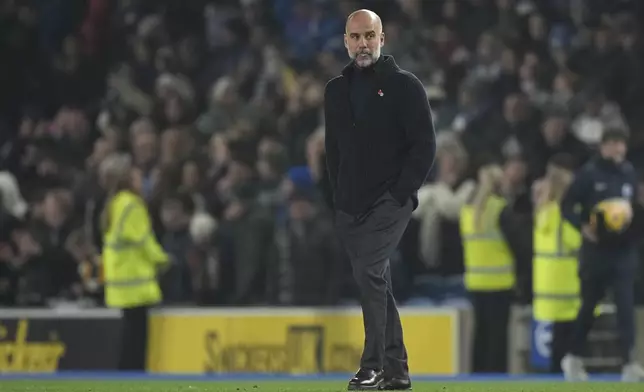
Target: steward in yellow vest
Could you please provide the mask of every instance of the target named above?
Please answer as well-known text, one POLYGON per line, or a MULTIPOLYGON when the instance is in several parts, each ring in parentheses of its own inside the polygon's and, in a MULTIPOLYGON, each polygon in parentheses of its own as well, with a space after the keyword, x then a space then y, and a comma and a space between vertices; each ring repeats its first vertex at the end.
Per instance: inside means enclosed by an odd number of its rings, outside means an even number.
POLYGON ((548 322, 571 321, 575 319, 580 305, 580 287, 578 275, 578 268, 577 253, 581 243, 581 236, 577 229, 561 217, 559 205, 556 201, 551 201, 540 208, 536 213, 534 233, 533 290, 533 311, 535 320, 548 322))
POLYGON ((501 212, 506 206, 505 200, 492 194, 485 202, 481 218, 485 221, 477 228, 476 208, 471 204, 467 204, 462 208, 460 218, 460 227, 464 245, 465 276, 464 280, 467 290, 473 292, 483 292, 509 290, 515 286, 514 262, 513 257, 504 238, 499 226, 499 220, 501 212))
POLYGON ((105 302, 108 307, 123 309, 122 342, 119 369, 144 371, 147 352, 148 308, 161 302, 162 296, 157 277, 159 270, 169 262, 168 257, 156 240, 152 227, 146 204, 137 191, 140 187, 140 180, 131 166, 129 156, 115 155, 107 158, 100 166, 101 181, 110 196, 107 200, 103 211, 102 222, 104 236, 102 257, 105 291, 105 302))
POLYGON ((497 195, 503 175, 499 166, 487 166, 480 169, 477 189, 472 200, 462 208, 460 218, 460 229, 463 242, 465 273, 464 281, 474 308, 475 327, 472 371, 478 373, 507 373, 507 337, 510 308, 515 283, 514 258, 502 232, 500 221, 502 212, 506 207, 506 201, 497 195))
POLYGON ((572 179, 572 173, 568 168, 567 155, 556 155, 548 164, 545 178, 536 182, 534 187, 535 213, 533 236, 533 317, 536 321, 552 323, 552 335, 550 363, 550 373, 561 373, 560 363, 567 350, 568 341, 573 331, 573 324, 581 305, 580 285, 577 254, 582 242, 582 237, 578 230, 562 217, 559 204, 572 179))
POLYGON ((157 278, 160 265, 168 262, 168 256, 156 240, 145 203, 140 196, 128 190, 121 190, 109 201, 108 212, 111 223, 104 236, 103 255, 105 294, 106 306, 116 308, 128 308, 155 305, 161 302, 162 297, 157 278))

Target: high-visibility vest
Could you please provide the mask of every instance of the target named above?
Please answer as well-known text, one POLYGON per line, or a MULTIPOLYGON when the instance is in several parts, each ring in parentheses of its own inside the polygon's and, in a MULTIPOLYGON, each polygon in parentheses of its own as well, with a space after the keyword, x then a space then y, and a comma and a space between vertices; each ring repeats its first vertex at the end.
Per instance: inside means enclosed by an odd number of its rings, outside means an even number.
POLYGON ((499 222, 499 217, 506 203, 503 199, 492 195, 485 203, 481 227, 477 228, 475 224, 475 212, 473 206, 469 204, 462 207, 460 218, 460 230, 463 242, 465 269, 464 283, 468 291, 500 291, 512 289, 515 284, 515 274, 513 257, 501 232, 499 222))
POLYGON ((556 202, 551 202, 536 210, 534 228, 533 287, 533 316, 535 320, 550 322, 570 321, 575 319, 581 304, 580 297, 580 284, 578 274, 578 267, 577 254, 582 241, 580 232, 562 217, 559 206, 556 202))
POLYGON ((108 207, 109 219, 110 224, 105 234, 102 257, 105 291, 105 302, 108 307, 121 308, 127 308, 157 304, 163 298, 157 280, 157 271, 161 264, 168 262, 168 257, 156 240, 152 229, 148 212, 144 201, 137 195, 128 191, 121 191, 113 197, 108 207))

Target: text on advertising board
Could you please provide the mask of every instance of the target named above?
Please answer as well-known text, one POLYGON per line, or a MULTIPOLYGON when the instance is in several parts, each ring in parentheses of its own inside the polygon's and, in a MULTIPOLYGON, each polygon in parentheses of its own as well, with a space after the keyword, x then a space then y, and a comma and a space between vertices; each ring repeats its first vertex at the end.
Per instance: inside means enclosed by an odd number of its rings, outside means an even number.
MULTIPOLYGON (((213 314, 182 315, 162 314, 151 316, 149 370, 156 372, 195 373, 238 372, 307 374, 326 372, 353 372, 359 362, 364 339, 362 317, 358 314, 332 313, 297 315, 279 313, 256 315, 249 313, 224 315, 221 311, 213 314)), ((411 369, 422 374, 457 374, 457 333, 456 314, 447 313, 402 315, 411 369)))
POLYGON ((15 325, 14 337, 10 332, 10 327, 5 323, 0 325, 0 372, 5 372, 9 371, 18 372, 52 372, 58 369, 60 359, 65 354, 65 345, 58 338, 58 334, 54 331, 50 331, 48 341, 28 341, 29 320, 19 320, 15 325))

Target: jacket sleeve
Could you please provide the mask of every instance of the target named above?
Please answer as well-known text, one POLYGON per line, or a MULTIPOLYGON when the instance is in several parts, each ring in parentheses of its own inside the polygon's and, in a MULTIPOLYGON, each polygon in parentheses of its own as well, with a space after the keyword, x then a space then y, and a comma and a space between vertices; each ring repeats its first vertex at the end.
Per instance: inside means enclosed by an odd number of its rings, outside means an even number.
POLYGON ((502 234, 515 260, 518 275, 523 270, 531 265, 532 257, 532 224, 527 225, 524 217, 516 215, 512 210, 512 206, 506 206, 502 211, 499 218, 499 223, 502 234))
POLYGON ((331 107, 331 99, 329 91, 332 81, 325 86, 324 101, 325 136, 325 148, 326 166, 328 175, 332 201, 334 205, 340 160, 339 159, 339 151, 337 143, 337 137, 332 125, 330 105, 331 107))
POLYGON ((414 76, 410 74, 400 80, 405 98, 401 100, 399 112, 405 133, 408 150, 399 178, 391 190, 391 195, 403 205, 424 183, 434 162, 436 151, 435 133, 431 110, 423 84, 414 76))
POLYGON ((624 238, 627 245, 640 242, 644 235, 644 206, 639 201, 638 179, 634 174, 629 182, 632 188, 631 205, 633 214, 631 223, 624 234, 624 238))
POLYGON ((499 223, 500 229, 514 259, 518 293, 519 299, 525 302, 529 301, 532 290, 532 271, 533 247, 533 223, 528 215, 517 214, 512 210, 512 206, 508 205, 502 211, 499 217, 499 223))
POLYGON ((583 169, 576 174, 572 183, 569 187, 561 202, 561 211, 563 218, 574 226, 577 230, 581 230, 582 223, 588 222, 590 213, 587 208, 588 182, 588 174, 586 170, 583 169), (577 210, 578 206, 580 206, 582 210, 577 210))
POLYGON ((169 257, 157 241, 150 220, 149 214, 145 206, 139 202, 131 202, 123 211, 122 229, 120 230, 119 239, 131 243, 136 243, 143 247, 145 253, 148 259, 156 263, 165 263, 169 261, 169 257))

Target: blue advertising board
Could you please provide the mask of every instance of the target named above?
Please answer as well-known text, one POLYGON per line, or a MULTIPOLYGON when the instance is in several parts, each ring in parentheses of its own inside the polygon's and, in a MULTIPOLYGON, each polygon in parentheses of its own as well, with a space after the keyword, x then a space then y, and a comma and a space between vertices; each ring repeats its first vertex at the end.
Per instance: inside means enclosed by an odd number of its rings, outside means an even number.
POLYGON ((531 336, 531 353, 530 358, 531 366, 536 370, 548 370, 550 365, 552 334, 552 323, 534 320, 532 321, 531 336))

